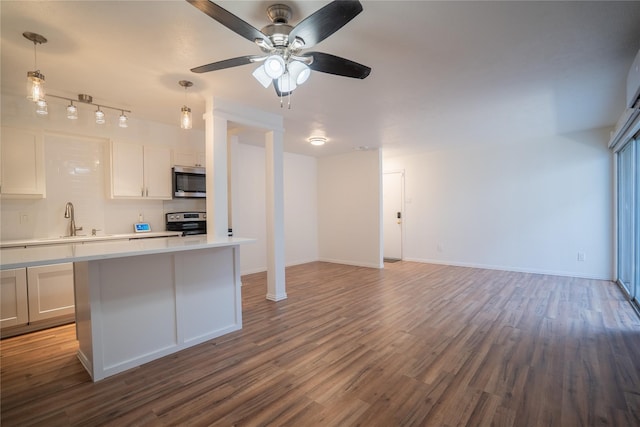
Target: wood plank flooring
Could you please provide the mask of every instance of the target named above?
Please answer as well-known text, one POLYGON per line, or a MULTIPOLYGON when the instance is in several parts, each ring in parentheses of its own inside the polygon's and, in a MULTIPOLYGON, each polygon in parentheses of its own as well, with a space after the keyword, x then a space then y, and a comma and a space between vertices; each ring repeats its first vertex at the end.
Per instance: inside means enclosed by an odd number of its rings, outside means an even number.
POLYGON ((640 426, 640 321, 615 285, 610 282, 404 262, 389 263, 381 270, 316 262, 286 269, 288 299, 276 303, 266 300, 266 274, 243 276, 244 329, 93 384, 77 359, 73 324, 0 341, 2 427, 38 425, 124 426, 132 425, 299 426, 490 426, 640 426))

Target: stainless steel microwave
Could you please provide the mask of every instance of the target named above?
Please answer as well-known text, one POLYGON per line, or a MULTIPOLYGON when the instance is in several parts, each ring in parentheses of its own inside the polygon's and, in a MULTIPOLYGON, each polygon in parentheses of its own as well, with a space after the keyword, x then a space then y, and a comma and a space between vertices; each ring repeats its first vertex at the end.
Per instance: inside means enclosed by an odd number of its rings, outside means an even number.
POLYGON ((206 177, 205 172, 205 168, 201 167, 175 166, 172 169, 173 198, 206 198, 206 187, 205 183, 206 177))

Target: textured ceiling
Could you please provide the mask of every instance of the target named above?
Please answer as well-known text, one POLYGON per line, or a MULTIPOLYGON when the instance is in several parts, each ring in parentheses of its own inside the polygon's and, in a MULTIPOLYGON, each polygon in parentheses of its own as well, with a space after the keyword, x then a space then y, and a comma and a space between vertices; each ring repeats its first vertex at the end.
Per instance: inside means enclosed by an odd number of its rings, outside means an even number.
MULTIPOLYGON (((624 83, 631 60, 640 47, 640 2, 500 2, 362 1, 364 11, 335 34, 313 48, 371 66, 372 73, 365 81, 314 72, 309 80, 293 93, 291 109, 282 108, 273 88, 263 89, 251 76, 254 66, 250 65, 203 74, 190 73, 192 67, 232 57, 261 53, 255 45, 225 28, 184 1, 0 1, 2 93, 23 94, 26 71, 33 68, 33 45, 21 35, 25 31, 40 33, 50 41, 38 48, 38 66, 46 76, 48 92, 71 97, 88 92, 99 102, 133 110, 133 117, 177 125, 179 110, 186 96, 177 82, 183 78, 195 82, 186 97, 194 112, 195 126, 202 128, 205 98, 212 95, 284 116, 286 151, 319 156, 349 151, 362 147, 383 147, 389 154, 418 150, 429 150, 472 141, 516 141, 524 135, 531 137, 575 132, 614 124, 624 107, 624 83), (330 140, 324 147, 311 147, 305 139, 315 133, 324 133, 330 140)), ((226 1, 217 3, 258 28, 267 24, 266 9, 273 1, 226 1)), ((328 3, 312 1, 282 1, 293 8, 292 25, 328 3)))

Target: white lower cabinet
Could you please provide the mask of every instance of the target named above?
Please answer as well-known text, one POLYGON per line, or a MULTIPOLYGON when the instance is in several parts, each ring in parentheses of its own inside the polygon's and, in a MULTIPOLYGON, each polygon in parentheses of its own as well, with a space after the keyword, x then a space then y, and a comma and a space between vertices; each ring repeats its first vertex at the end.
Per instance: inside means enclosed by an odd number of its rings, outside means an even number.
POLYGON ((0 327, 3 328, 13 326, 25 325, 29 322, 28 313, 27 286, 26 268, 17 268, 19 269, 1 270, 0 295, 0 327))
POLYGON ((26 332, 68 322, 73 319, 75 312, 74 279, 73 274, 73 263, 57 264, 6 270, 1 270, 0 304, 0 326, 3 330, 3 337, 8 327, 21 327, 18 329, 14 328, 13 334, 26 332))
POLYGON ((56 317, 74 314, 74 298, 73 267, 72 263, 59 264, 31 267, 27 268, 27 276, 29 308, 29 318, 30 322, 51 319, 56 317))

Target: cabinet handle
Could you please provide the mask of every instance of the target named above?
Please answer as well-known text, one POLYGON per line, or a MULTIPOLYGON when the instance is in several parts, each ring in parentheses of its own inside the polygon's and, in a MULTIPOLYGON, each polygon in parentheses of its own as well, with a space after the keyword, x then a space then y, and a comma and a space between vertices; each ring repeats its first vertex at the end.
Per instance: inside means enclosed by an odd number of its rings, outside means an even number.
POLYGON ((146 197, 148 197, 148 192, 149 194, 148 188, 146 188, 146 197))
POLYGON ((144 187, 141 187, 141 195, 143 198, 144 194, 144 187))

